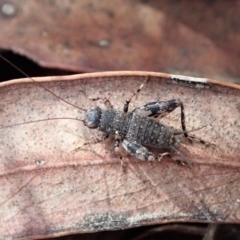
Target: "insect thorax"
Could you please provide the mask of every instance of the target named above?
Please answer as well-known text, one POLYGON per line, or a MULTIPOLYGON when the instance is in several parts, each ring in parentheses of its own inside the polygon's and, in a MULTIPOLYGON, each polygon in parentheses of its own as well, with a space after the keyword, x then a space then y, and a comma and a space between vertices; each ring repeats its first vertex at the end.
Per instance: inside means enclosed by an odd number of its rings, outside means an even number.
POLYGON ((112 109, 108 109, 106 110, 102 110, 101 120, 99 126, 99 130, 100 130, 107 134, 116 134, 122 137, 125 137, 127 133, 129 127, 129 123, 131 118, 130 113, 126 113, 112 109))

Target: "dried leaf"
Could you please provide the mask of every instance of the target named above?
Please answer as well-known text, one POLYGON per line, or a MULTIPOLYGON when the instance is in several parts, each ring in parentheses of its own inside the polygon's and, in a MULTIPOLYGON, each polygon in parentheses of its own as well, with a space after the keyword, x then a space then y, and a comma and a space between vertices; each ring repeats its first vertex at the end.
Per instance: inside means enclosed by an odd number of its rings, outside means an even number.
MULTIPOLYGON (((150 163, 137 160, 120 150, 127 168, 123 171, 118 155, 114 151, 114 138, 87 146, 82 145, 101 135, 97 130, 90 130, 79 121, 68 119, 37 122, 0 129, 1 143, 0 181, 1 187, 0 200, 1 238, 30 238, 56 236, 72 233, 78 233, 128 228, 143 225, 176 221, 217 222, 239 222, 240 216, 239 179, 240 162, 239 139, 240 128, 239 124, 240 110, 239 86, 220 83, 214 80, 190 78, 150 72, 110 72, 58 77, 49 77, 38 79, 43 85, 64 99, 85 109, 97 104, 103 107, 101 101, 94 103, 86 97, 107 97, 117 109, 121 110, 125 100, 137 89, 144 79, 150 76, 150 80, 130 105, 131 109, 155 100, 167 100, 179 97, 185 105, 187 130, 191 130, 206 125, 203 129, 193 132, 196 136, 217 145, 206 147, 199 143, 184 141, 178 148, 193 163, 192 170, 166 158, 159 162, 150 163), (78 151, 73 150, 80 147, 78 151)), ((84 114, 81 110, 66 104, 30 80, 22 79, 1 84, 0 127, 23 122, 49 118, 76 118, 83 119, 84 114)), ((180 130, 180 111, 176 110, 162 121, 180 130)))

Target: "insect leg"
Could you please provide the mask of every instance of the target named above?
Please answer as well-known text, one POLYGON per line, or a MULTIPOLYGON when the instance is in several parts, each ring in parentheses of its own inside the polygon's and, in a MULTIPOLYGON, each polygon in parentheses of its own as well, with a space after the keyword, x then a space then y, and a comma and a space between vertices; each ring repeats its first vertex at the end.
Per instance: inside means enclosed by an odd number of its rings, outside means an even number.
POLYGON ((116 153, 119 149, 119 145, 121 141, 122 138, 120 138, 122 137, 116 134, 115 135, 115 144, 114 145, 116 153))
POLYGON ((190 168, 192 168, 192 163, 191 161, 186 159, 182 153, 176 148, 172 145, 171 146, 171 147, 174 151, 178 153, 178 156, 179 154, 182 158, 181 160, 177 159, 173 159, 172 157, 172 159, 178 163, 178 164, 182 165, 186 165, 190 168))
POLYGON ((185 137, 188 137, 188 134, 186 132, 185 118, 184 107, 182 101, 179 99, 171 99, 173 100, 165 101, 151 102, 144 105, 133 110, 133 112, 135 112, 143 115, 148 117, 161 118, 165 117, 167 115, 173 111, 178 107, 182 108, 181 109, 181 123, 183 132, 185 137))
POLYGON ((129 142, 128 140, 124 139, 122 143, 123 148, 129 153, 133 156, 134 156, 139 159, 145 161, 153 161, 155 159, 153 153, 149 151, 148 150, 148 149, 136 142, 129 142))
POLYGON ((124 112, 128 112, 128 108, 131 101, 133 97, 137 95, 141 90, 149 79, 149 77, 146 79, 145 79, 137 90, 137 91, 133 93, 131 97, 125 101, 124 107, 123 110, 124 112))
POLYGON ((216 146, 216 144, 208 142, 199 138, 192 135, 188 135, 188 139, 190 139, 192 141, 196 141, 206 146, 207 147, 211 145, 214 146, 216 146))
POLYGON ((109 136, 108 134, 102 134, 104 135, 100 138, 96 138, 92 140, 94 141, 90 141, 86 142, 81 146, 76 148, 71 151, 72 152, 76 153, 77 152, 80 150, 82 150, 82 147, 85 146, 99 143, 107 139, 109 136))
POLYGON ((125 173, 126 169, 126 167, 125 163, 127 163, 123 161, 121 154, 119 151, 119 147, 120 143, 122 140, 121 136, 120 136, 116 134, 115 135, 115 141, 114 148, 115 146, 115 151, 117 154, 119 158, 121 165, 122 168, 125 173))
POLYGON ((90 100, 95 101, 102 100, 107 108, 113 108, 113 106, 109 99, 105 97, 99 97, 93 98, 88 97, 90 100))
POLYGON ((164 156, 168 156, 171 157, 170 153, 168 152, 164 152, 166 153, 162 153, 158 154, 157 159, 159 161, 161 161, 164 156))

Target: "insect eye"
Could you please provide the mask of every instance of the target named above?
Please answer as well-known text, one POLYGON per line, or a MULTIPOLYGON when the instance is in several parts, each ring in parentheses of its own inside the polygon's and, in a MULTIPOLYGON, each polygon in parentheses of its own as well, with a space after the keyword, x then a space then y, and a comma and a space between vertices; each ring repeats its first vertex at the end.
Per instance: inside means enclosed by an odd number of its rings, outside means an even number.
POLYGON ((97 128, 99 125, 101 118, 101 114, 102 112, 100 108, 98 107, 92 107, 94 108, 90 108, 86 113, 85 117, 85 121, 86 125, 90 128, 97 128))

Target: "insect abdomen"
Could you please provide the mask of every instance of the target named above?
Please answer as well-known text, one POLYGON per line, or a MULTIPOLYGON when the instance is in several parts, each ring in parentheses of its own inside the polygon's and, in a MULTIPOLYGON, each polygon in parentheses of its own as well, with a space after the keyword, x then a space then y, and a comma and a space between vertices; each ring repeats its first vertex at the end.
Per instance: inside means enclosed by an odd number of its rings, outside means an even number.
POLYGON ((116 134, 131 141, 135 141, 142 144, 142 145, 159 148, 168 148, 172 141, 172 134, 167 127, 153 119, 134 113, 126 113, 112 109, 102 111, 101 120, 99 126, 99 130, 107 134, 116 134))
POLYGON ((143 145, 158 148, 168 148, 172 141, 172 133, 167 127, 153 119, 143 116, 142 115, 133 113, 128 129, 128 132, 125 138, 131 140, 129 141, 134 141, 134 140, 143 145))

